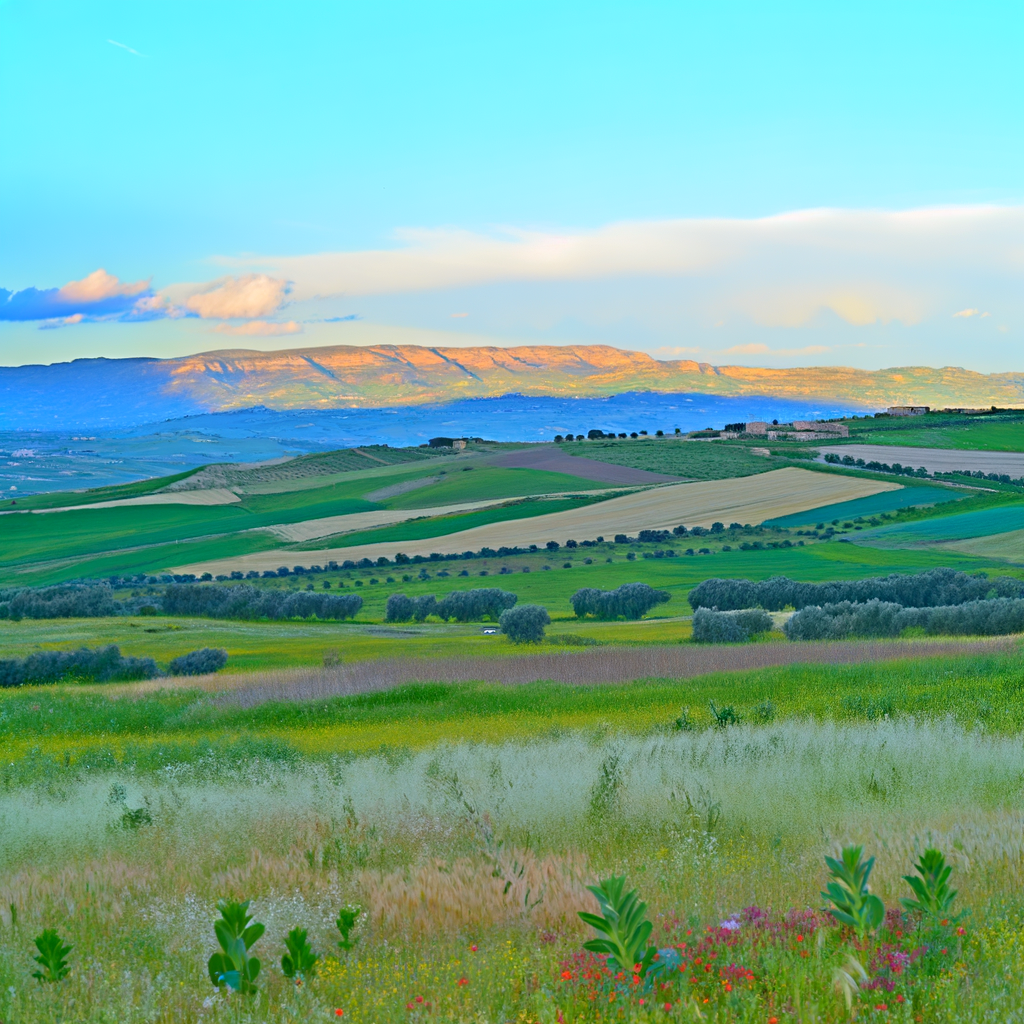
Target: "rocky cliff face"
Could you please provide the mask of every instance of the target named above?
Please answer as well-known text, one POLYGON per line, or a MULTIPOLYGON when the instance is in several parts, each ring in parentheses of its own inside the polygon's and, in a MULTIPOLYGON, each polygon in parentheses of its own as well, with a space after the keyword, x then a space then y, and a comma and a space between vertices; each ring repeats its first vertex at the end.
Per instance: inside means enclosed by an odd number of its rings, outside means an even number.
POLYGON ((985 375, 958 368, 903 367, 870 372, 850 368, 818 367, 778 370, 682 361, 659 361, 647 355, 601 345, 457 348, 382 345, 370 347, 342 346, 289 350, 268 353, 240 350, 222 351, 169 360, 77 360, 69 364, 0 368, 0 403, 6 409, 3 426, 13 426, 14 410, 39 414, 40 423, 70 402, 104 411, 103 419, 129 409, 135 422, 197 413, 263 406, 280 410, 431 404, 514 393, 569 397, 597 397, 633 391, 681 392, 725 396, 759 395, 829 399, 870 410, 896 404, 987 406, 1024 405, 1024 373, 985 375))

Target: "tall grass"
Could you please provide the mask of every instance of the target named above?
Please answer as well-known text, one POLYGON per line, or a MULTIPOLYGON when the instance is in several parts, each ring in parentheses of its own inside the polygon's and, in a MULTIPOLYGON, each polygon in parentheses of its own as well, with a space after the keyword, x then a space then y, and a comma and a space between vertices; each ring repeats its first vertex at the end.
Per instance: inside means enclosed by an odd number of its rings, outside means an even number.
POLYGON ((963 655, 1014 650, 1015 642, 1011 637, 974 641, 816 642, 798 644, 758 644, 727 646, 675 646, 509 654, 505 656, 470 657, 460 654, 427 658, 388 658, 322 669, 301 669, 253 674, 226 682, 218 677, 206 685, 218 688, 230 686, 233 701, 246 705, 281 699, 304 700, 377 691, 413 682, 465 682, 478 680, 507 685, 520 685, 538 681, 552 681, 576 686, 628 682, 639 679, 688 679, 718 672, 734 672, 798 664, 848 665, 869 662, 938 657, 954 658, 963 655))
MULTIPOLYGON (((0 979, 4 1020, 170 1021, 227 1020, 241 1008, 202 1003, 213 995, 202 968, 213 947, 214 902, 223 895, 248 897, 269 929, 264 943, 265 993, 240 1019, 308 1020, 337 1006, 357 1020, 404 1020, 404 1004, 419 990, 455 991, 455 980, 469 973, 475 988, 453 1020, 538 1019, 537 986, 523 985, 523 976, 552 976, 558 959, 578 947, 584 936, 574 910, 589 905, 584 885, 609 872, 626 871, 641 887, 654 912, 713 923, 749 904, 818 907, 823 854, 855 839, 877 854, 876 890, 890 906, 901 891, 900 877, 924 847, 937 844, 952 857, 962 902, 975 908, 978 928, 993 914, 1009 921, 1024 908, 1016 894, 1024 873, 1024 810, 1020 795, 1024 753, 1018 737, 990 736, 947 723, 880 722, 872 724, 789 723, 643 738, 620 734, 577 734, 524 744, 455 744, 408 755, 374 755, 303 768, 250 761, 214 784, 172 770, 141 780, 117 773, 54 788, 32 787, 0 795, 0 979), (332 948, 333 917, 342 901, 364 906, 359 964, 331 960, 301 1006, 273 964, 287 929, 301 922, 321 950, 332 948), (57 923, 74 946, 75 975, 57 992, 45 991, 27 976, 27 937, 57 923), (134 830, 122 825, 122 808, 146 801, 154 824, 134 830), (467 949, 472 942, 490 959, 475 965, 467 949)), ((825 985, 817 1021, 842 1019, 825 985)), ((978 1001, 962 1006, 961 1020, 993 1019, 978 1001)))

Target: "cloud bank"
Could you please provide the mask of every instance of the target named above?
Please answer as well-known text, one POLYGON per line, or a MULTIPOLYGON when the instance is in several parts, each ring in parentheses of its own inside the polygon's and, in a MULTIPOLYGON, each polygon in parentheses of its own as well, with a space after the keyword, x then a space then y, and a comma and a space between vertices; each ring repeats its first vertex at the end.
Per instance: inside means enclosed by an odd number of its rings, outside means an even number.
POLYGON ((230 265, 257 264, 294 283, 293 300, 330 296, 365 297, 389 294, 461 289, 503 282, 575 282, 617 279, 682 279, 703 281, 722 314, 741 315, 762 327, 801 327, 826 310, 852 326, 896 322, 913 325, 937 310, 947 286, 986 274, 1021 276, 1024 266, 1024 207, 948 207, 900 212, 833 210, 812 210, 750 220, 669 220, 612 224, 592 231, 552 233, 511 229, 490 235, 454 230, 402 231, 396 249, 222 261, 230 265))
POLYGON ((353 318, 394 329, 445 333, 444 345, 603 343, 665 356, 698 356, 714 363, 741 355, 760 365, 797 360, 873 366, 912 362, 986 365, 991 369, 1020 369, 1019 335, 1024 324, 1024 207, 967 206, 901 211, 817 209, 762 218, 629 221, 586 230, 404 230, 392 247, 290 256, 213 257, 224 276, 205 282, 177 282, 156 289, 147 281, 124 283, 103 269, 51 290, 0 291, 0 320, 36 321, 46 329, 101 320, 136 324, 169 319, 213 322, 217 334, 261 340, 304 332, 313 344, 360 343, 361 332, 336 326, 353 318))

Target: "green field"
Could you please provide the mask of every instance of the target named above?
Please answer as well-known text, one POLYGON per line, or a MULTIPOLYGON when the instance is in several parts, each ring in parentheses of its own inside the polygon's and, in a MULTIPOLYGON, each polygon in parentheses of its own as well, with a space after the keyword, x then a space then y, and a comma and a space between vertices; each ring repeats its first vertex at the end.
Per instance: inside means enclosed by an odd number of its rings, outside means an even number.
POLYGON ((1024 451, 1024 412, 1009 412, 982 416, 967 416, 937 413, 905 419, 884 418, 847 421, 850 431, 850 442, 899 445, 965 450, 1024 451))
POLYGON ((608 485, 572 475, 533 469, 466 466, 461 469, 452 468, 441 482, 384 500, 388 508, 421 508, 475 501, 593 489, 608 490, 608 485))
POLYGON ((918 505, 939 504, 963 499, 966 494, 951 489, 927 485, 917 486, 911 484, 894 491, 885 492, 853 501, 839 503, 765 521, 764 526, 792 528, 822 521, 827 523, 837 519, 846 520, 864 516, 870 516, 918 505))
MULTIPOLYGON (((478 458, 466 458, 471 471, 461 472, 458 459, 435 457, 412 466, 401 464, 321 478, 257 476, 255 482, 243 479, 255 492, 242 492, 239 503, 211 506, 168 504, 3 516, 4 544, 0 556, 0 582, 39 584, 118 572, 157 571, 196 560, 223 557, 288 546, 281 538, 256 531, 258 527, 286 524, 382 508, 423 509, 425 518, 439 504, 494 500, 531 494, 591 489, 598 484, 565 474, 481 466, 478 458), (373 502, 364 497, 396 484, 441 477, 437 483, 373 502)), ((463 520, 471 525, 571 508, 573 504, 557 501, 488 511, 483 517, 463 520)), ((452 521, 426 520, 389 529, 399 537, 441 536, 453 528, 452 521)), ((95 500, 134 497, 178 478, 164 479, 95 493, 95 500)), ((71 503, 67 495, 49 495, 34 499, 56 508, 71 503)), ((320 457, 311 466, 333 469, 335 464, 320 457)))
MULTIPOLYGON (((747 476, 779 468, 789 462, 752 455, 749 449, 765 442, 731 441, 692 441, 668 437, 642 440, 594 440, 585 444, 563 445, 565 453, 614 464, 662 473, 688 479, 711 480, 747 476)), ((802 464, 804 454, 798 446, 772 444, 772 451, 786 449, 789 457, 802 464)))
POLYGON ((885 547, 924 545, 943 541, 969 539, 1024 529, 1024 503, 1008 503, 997 507, 936 517, 914 522, 880 526, 864 532, 859 541, 885 547))

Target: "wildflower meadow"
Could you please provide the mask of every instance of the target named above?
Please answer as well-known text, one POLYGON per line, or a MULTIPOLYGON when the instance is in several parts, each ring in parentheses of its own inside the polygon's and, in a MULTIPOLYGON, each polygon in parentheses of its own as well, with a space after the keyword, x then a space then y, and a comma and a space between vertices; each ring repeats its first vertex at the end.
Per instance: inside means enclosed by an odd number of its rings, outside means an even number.
MULTIPOLYGON (((27 1022, 444 1021, 698 1021, 1024 1021, 1024 996, 1015 981, 1024 947, 1024 809, 1021 804, 1024 752, 1015 729, 986 728, 985 719, 886 713, 876 716, 757 715, 740 704, 730 717, 716 704, 716 715, 629 730, 596 717, 543 732, 517 733, 513 708, 505 736, 309 756, 211 743, 207 716, 189 759, 154 735, 164 760, 99 764, 26 750, 19 773, 8 763, 0 804, 0 1018, 7 1024, 27 1022)), ((1020 657, 1008 654, 993 670, 1010 705, 1020 657)), ((203 719, 199 695, 176 720, 203 719)))

